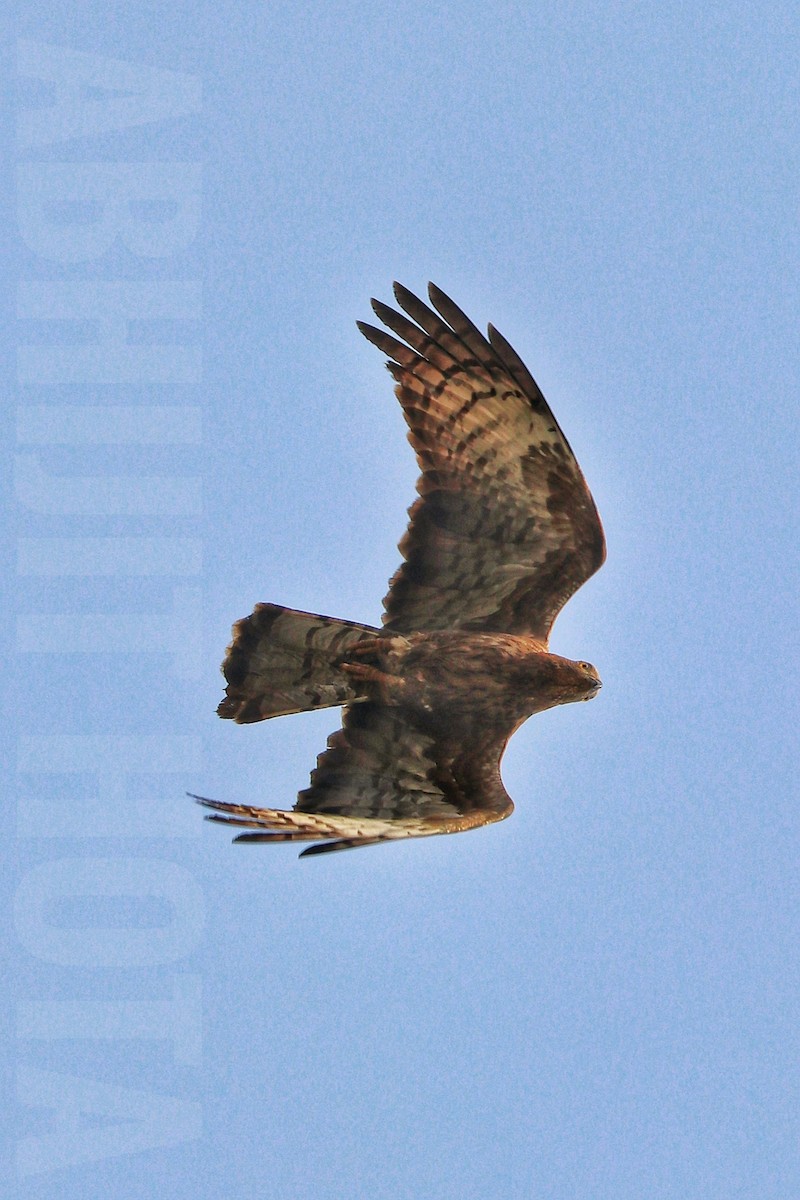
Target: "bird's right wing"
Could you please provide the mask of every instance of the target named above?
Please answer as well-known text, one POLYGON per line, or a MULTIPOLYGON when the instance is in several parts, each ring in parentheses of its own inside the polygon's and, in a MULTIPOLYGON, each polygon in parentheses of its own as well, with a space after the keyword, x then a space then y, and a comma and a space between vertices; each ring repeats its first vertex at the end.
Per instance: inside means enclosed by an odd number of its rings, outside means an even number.
POLYGON ((464 628, 532 635, 546 643, 554 619, 567 600, 602 564, 605 554, 604 536, 594 502, 572 451, 534 379, 510 345, 491 325, 488 340, 444 293, 430 285, 431 309, 405 288, 395 284, 395 298, 408 316, 374 300, 375 315, 397 336, 360 322, 364 335, 387 355, 422 473, 417 486, 420 496, 410 511, 410 525, 399 547, 406 560, 392 579, 385 602, 385 628, 399 632, 464 628))

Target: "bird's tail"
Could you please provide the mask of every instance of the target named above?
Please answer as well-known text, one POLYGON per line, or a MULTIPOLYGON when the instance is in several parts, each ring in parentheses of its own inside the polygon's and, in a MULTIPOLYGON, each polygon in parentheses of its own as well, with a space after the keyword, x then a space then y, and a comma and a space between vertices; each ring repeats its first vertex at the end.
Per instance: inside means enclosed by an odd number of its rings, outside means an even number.
POLYGON ((299 611, 272 604, 258 604, 251 615, 233 625, 233 637, 221 668, 227 681, 226 696, 217 709, 219 716, 241 723, 257 722, 274 716, 349 703, 365 698, 356 681, 342 669, 341 664, 349 649, 359 642, 375 638, 379 631, 369 626, 299 611))

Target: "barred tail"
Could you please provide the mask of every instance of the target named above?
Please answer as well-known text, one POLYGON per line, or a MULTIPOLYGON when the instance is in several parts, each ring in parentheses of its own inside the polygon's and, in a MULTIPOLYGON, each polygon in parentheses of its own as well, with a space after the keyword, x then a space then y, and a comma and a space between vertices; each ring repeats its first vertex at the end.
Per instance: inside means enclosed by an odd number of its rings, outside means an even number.
POLYGON ((365 697, 339 665, 350 647, 363 640, 374 638, 379 631, 369 626, 303 612, 271 604, 258 604, 251 615, 233 625, 233 638, 221 668, 227 681, 226 696, 217 709, 219 716, 241 723, 257 722, 274 716, 349 703, 365 697))

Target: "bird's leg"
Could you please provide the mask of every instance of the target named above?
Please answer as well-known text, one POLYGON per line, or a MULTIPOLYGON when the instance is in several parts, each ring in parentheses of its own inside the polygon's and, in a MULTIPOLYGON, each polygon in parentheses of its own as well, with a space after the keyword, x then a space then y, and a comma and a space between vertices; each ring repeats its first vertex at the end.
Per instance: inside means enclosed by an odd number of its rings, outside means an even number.
POLYGON ((390 674, 368 664, 360 663, 343 662, 340 667, 354 682, 369 685, 369 694, 373 696, 373 688, 377 699, 386 704, 397 704, 402 701, 406 688, 405 680, 400 676, 390 674))
POLYGON ((380 636, 363 639, 346 650, 346 659, 340 663, 340 669, 354 681, 368 686, 369 693, 388 705, 402 702, 406 686, 399 669, 404 653, 411 644, 402 636, 380 636))
POLYGON ((383 659, 392 654, 407 650, 411 644, 406 638, 398 635, 380 636, 372 638, 366 638, 348 647, 347 652, 348 658, 357 657, 373 657, 383 659))

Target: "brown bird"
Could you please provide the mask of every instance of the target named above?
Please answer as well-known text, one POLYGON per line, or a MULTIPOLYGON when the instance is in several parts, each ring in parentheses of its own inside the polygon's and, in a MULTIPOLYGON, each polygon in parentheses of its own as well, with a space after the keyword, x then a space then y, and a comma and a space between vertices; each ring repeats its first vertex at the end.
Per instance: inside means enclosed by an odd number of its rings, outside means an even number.
POLYGON ((605 545, 601 523, 582 473, 537 384, 508 342, 490 324, 487 340, 446 295, 430 284, 431 309, 399 284, 394 295, 406 316, 373 299, 375 315, 398 337, 359 321, 359 330, 387 356, 421 471, 408 529, 399 547, 405 560, 391 581, 381 629, 263 603, 236 624, 222 669, 228 685, 218 714, 242 724, 323 707, 345 705, 342 728, 331 736, 293 810, 287 811, 197 799, 215 812, 208 818, 252 830, 235 840, 255 842, 320 842, 302 852, 307 855, 404 838, 458 832, 504 819, 514 808, 499 775, 501 758, 511 735, 529 716, 556 705, 593 698, 602 684, 593 665, 550 654, 547 641, 555 618, 568 599, 604 563, 605 545))

